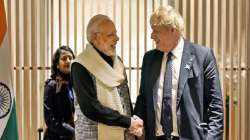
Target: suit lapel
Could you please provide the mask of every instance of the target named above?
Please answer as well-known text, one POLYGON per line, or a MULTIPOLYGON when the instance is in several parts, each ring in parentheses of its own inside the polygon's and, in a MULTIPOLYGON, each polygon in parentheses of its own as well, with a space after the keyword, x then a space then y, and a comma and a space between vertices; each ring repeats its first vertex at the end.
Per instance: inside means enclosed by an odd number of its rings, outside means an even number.
POLYGON ((182 58, 181 62, 179 78, 178 90, 177 99, 177 108, 178 108, 181 98, 183 94, 183 89, 189 76, 190 69, 192 68, 194 57, 192 50, 192 46, 186 41, 184 41, 184 45, 182 58))
POLYGON ((157 50, 156 50, 155 54, 152 57, 150 65, 150 69, 151 71, 149 75, 150 75, 149 83, 151 84, 147 85, 150 87, 148 88, 153 90, 149 93, 152 93, 149 98, 152 99, 152 103, 154 104, 154 109, 155 111, 155 107, 157 100, 158 95, 157 97, 158 82, 157 84, 159 78, 161 67, 162 60, 163 56, 164 53, 157 50))
MULTIPOLYGON (((157 50, 156 51, 155 56, 152 57, 154 58, 150 60, 152 60, 151 64, 153 64, 149 67, 152 67, 149 69, 152 69, 151 76, 150 80, 152 81, 149 83, 153 83, 150 85, 154 86, 157 79, 158 79, 160 72, 161 68, 162 58, 164 53, 157 50)), ((151 87, 150 89, 152 89, 151 87)))

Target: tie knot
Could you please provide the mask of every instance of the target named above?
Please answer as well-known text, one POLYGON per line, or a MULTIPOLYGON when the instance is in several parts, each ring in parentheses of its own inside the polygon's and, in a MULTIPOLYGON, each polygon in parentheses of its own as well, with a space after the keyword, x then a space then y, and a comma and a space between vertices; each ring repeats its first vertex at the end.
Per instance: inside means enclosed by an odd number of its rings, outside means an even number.
POLYGON ((173 55, 172 51, 171 53, 170 51, 167 56, 169 60, 170 59, 171 59, 173 55))

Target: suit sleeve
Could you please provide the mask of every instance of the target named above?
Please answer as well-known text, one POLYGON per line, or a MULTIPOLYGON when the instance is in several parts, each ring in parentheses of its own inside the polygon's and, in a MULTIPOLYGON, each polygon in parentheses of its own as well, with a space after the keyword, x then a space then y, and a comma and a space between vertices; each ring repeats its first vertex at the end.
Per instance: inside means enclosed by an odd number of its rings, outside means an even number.
POLYGON ((102 105, 97 99, 97 97, 96 90, 94 86, 94 82, 88 71, 80 64, 76 62, 72 64, 71 75, 71 80, 73 84, 73 87, 75 91, 80 108, 84 115, 88 117, 89 119, 106 124, 107 125, 124 127, 125 128, 129 128, 131 122, 130 121, 130 117, 128 116, 122 115, 117 111, 110 108, 102 105))
POLYGON ((55 88, 56 88, 56 84, 55 82, 51 80, 48 84, 45 85, 44 94, 44 112, 45 122, 49 130, 58 135, 59 136, 66 138, 72 138, 74 134, 74 128, 69 125, 65 123, 64 124, 62 120, 57 119, 55 112, 55 107, 53 103, 55 98, 55 96, 54 96, 56 91, 55 88))
POLYGON ((217 70, 216 60, 212 50, 210 48, 210 50, 207 54, 204 65, 204 79, 205 95, 207 98, 205 99, 207 111, 208 131, 207 139, 222 140, 223 138, 223 120, 224 116, 223 109, 223 99, 220 85, 218 69, 217 70))
POLYGON ((141 73, 141 81, 140 85, 139 94, 137 98, 135 107, 134 112, 133 114, 139 117, 145 121, 146 112, 146 108, 145 103, 146 105, 145 94, 145 76, 147 75, 145 75, 146 55, 145 55, 143 59, 143 61, 141 73))

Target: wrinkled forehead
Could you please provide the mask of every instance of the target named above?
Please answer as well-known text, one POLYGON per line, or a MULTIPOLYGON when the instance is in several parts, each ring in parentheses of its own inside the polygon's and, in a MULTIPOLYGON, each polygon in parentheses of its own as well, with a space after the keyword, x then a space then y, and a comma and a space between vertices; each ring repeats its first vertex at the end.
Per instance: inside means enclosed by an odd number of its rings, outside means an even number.
POLYGON ((109 21, 104 22, 101 24, 100 24, 98 28, 99 28, 99 32, 105 33, 116 32, 116 30, 115 26, 113 22, 109 20, 109 21))
POLYGON ((171 26, 159 25, 152 25, 151 27, 153 31, 158 31, 171 29, 171 26))

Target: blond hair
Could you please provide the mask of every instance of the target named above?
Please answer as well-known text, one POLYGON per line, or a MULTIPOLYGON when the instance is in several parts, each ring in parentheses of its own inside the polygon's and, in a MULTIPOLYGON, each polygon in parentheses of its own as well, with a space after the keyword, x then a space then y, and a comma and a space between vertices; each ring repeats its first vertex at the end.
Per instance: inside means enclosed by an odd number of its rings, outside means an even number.
POLYGON ((180 32, 182 35, 184 31, 184 21, 182 17, 179 13, 178 11, 177 11, 172 7, 168 5, 169 6, 164 7, 160 7, 151 15, 150 22, 151 26, 170 26, 174 28, 180 32))

